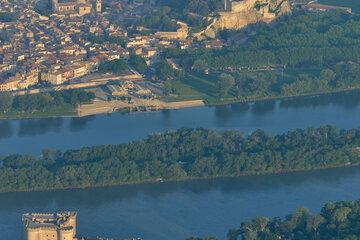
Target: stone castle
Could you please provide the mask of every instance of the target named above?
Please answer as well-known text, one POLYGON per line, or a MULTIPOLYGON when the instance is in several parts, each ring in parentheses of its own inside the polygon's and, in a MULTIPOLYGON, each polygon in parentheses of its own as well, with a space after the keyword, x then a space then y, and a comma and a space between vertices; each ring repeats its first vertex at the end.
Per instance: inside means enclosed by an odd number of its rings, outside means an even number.
POLYGON ((92 13, 92 12, 96 12, 100 13, 102 10, 102 0, 73 0, 67 1, 51 0, 52 11, 55 13, 60 14, 77 14, 81 16, 92 13))
POLYGON ((24 226, 26 240, 77 240, 76 235, 76 220, 77 212, 62 212, 64 213, 48 214, 42 214, 38 213, 30 214, 24 214, 22 219, 24 226))
POLYGON ((291 12, 289 0, 246 0, 238 1, 224 0, 224 11, 218 13, 218 16, 214 17, 211 24, 203 31, 197 34, 198 36, 203 35, 210 37, 215 37, 216 32, 219 30, 229 29, 233 29, 237 30, 247 26, 247 25, 252 24, 259 22, 263 22, 270 23, 278 17, 291 12))

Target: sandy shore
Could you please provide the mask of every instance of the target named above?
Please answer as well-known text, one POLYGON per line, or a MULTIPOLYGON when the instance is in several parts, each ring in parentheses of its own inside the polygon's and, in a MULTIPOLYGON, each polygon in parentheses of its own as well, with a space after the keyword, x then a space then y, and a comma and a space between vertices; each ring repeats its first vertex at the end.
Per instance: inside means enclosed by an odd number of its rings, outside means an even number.
POLYGON ((123 101, 119 101, 115 100, 111 101, 105 101, 97 100, 90 104, 84 104, 79 106, 77 110, 78 117, 108 113, 112 113, 117 111, 121 109, 129 109, 129 111, 140 108, 150 110, 173 109, 177 109, 190 107, 205 106, 203 100, 194 100, 174 102, 166 102, 158 100, 136 99, 134 102, 130 103, 123 101))

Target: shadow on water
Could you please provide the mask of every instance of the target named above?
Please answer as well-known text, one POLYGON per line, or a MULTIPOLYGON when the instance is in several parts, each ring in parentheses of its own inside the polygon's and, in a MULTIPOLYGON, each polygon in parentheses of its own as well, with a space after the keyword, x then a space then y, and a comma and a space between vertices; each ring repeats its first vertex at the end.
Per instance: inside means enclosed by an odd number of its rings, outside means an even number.
POLYGON ((163 119, 166 120, 170 120, 171 118, 171 112, 172 110, 167 109, 163 109, 162 111, 161 109, 161 114, 163 119))
POLYGON ((75 207, 79 206, 91 208, 96 208, 101 205, 106 205, 112 202, 123 201, 128 201, 141 195, 151 198, 160 198, 166 195, 181 192, 188 194, 202 195, 207 192, 214 191, 221 191, 222 194, 231 194, 239 192, 254 192, 286 188, 292 189, 311 182, 316 184, 325 183, 328 185, 333 185, 345 178, 355 177, 360 174, 360 167, 354 167, 352 168, 343 168, 302 172, 260 176, 253 176, 222 179, 202 180, 153 184, 130 185, 111 187, 84 189, 64 190, 44 192, 14 193, 6 193, 0 194, 0 213, 3 211, 17 211, 17 209, 26 209, 30 211, 39 210, 50 205, 55 202, 63 206, 71 206, 75 207))
POLYGON ((250 107, 248 103, 234 103, 232 104, 222 105, 218 105, 214 107, 215 109, 215 116, 220 119, 225 120, 249 111, 250 107))
POLYGON ((69 125, 69 128, 71 132, 79 132, 85 130, 89 122, 93 121, 95 118, 95 116, 87 116, 89 117, 84 117, 80 118, 76 117, 75 118, 71 118, 69 125))
POLYGON ((330 104, 340 106, 346 109, 354 109, 360 105, 360 90, 355 90, 353 91, 343 92, 339 93, 335 93, 322 95, 303 97, 296 98, 292 98, 281 100, 280 105, 281 108, 293 108, 297 109, 300 108, 313 107, 317 107, 326 106, 330 104))
POLYGON ((59 132, 61 131, 63 126, 64 120, 63 118, 46 118, 42 119, 29 119, 21 120, 19 121, 19 125, 18 136, 32 136, 44 134, 51 132, 59 132))
POLYGON ((14 130, 12 125, 10 121, 4 120, 6 121, 0 121, 0 139, 4 139, 11 138, 14 134, 14 130))
POLYGON ((261 116, 271 112, 275 110, 276 104, 276 100, 269 100, 267 101, 261 101, 255 102, 252 106, 252 113, 256 116, 261 116))
POLYGON ((226 120, 232 117, 233 116, 233 112, 231 106, 232 105, 217 105, 219 106, 215 106, 215 114, 216 118, 223 120, 226 120))

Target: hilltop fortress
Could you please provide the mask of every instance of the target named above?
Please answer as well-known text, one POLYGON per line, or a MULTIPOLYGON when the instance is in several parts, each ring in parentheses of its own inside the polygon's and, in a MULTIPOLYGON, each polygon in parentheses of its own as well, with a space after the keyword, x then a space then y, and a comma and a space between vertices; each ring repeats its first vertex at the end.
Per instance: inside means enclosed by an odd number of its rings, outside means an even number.
POLYGON ((215 35, 218 30, 231 29, 240 29, 250 24, 253 24, 259 22, 263 22, 270 23, 278 17, 291 12, 289 0, 248 0, 238 1, 224 0, 224 11, 218 13, 218 16, 214 17, 211 24, 203 31, 197 34, 198 36, 203 35, 210 37, 215 37, 215 35))
POLYGON ((69 0, 66 1, 62 0, 51 0, 52 11, 55 13, 60 14, 77 14, 81 16, 92 13, 93 12, 101 12, 102 10, 102 0, 69 0))

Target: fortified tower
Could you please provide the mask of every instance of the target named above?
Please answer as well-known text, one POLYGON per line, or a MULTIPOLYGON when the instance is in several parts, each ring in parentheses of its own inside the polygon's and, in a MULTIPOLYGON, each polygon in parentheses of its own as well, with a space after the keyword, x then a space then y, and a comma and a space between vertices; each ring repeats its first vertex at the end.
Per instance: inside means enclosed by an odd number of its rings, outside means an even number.
POLYGON ((25 214, 23 216, 23 221, 26 239, 27 240, 40 240, 44 239, 49 240, 76 240, 76 212, 62 212, 64 213, 48 214, 39 214, 41 213, 25 214))

